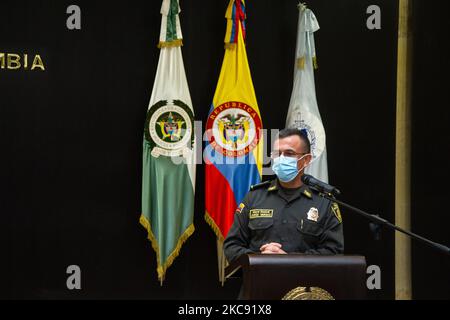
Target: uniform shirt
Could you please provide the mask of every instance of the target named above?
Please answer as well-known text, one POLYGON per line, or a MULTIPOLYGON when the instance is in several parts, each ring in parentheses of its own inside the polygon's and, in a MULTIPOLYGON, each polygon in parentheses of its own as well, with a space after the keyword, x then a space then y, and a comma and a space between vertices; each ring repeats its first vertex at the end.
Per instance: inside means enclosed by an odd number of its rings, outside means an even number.
POLYGON ((252 253, 259 253, 262 245, 272 242, 276 242, 282 245, 281 249, 288 253, 325 254, 338 254, 343 252, 344 247, 343 230, 341 216, 337 204, 320 196, 317 191, 304 185, 296 189, 284 189, 276 180, 269 183, 262 183, 254 187, 246 196, 235 212, 233 224, 224 242, 225 255, 230 263, 243 254, 252 253))

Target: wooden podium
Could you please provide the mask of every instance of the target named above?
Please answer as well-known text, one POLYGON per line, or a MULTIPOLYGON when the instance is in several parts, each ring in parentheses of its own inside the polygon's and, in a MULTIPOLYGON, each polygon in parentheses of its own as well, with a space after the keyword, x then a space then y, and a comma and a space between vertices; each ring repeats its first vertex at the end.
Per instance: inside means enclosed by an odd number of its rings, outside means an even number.
POLYGON ((248 300, 265 300, 296 299, 300 300, 317 299, 366 299, 366 262, 364 256, 338 255, 309 255, 297 254, 279 255, 247 254, 242 256, 228 266, 225 271, 226 277, 231 277, 237 271, 242 268, 243 276, 243 286, 240 298, 248 300))

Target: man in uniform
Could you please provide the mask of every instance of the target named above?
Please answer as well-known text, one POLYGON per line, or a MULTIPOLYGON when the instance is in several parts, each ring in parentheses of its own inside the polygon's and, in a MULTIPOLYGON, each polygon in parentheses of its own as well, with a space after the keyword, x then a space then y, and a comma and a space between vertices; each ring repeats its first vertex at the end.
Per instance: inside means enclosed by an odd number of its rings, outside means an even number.
POLYGON ((296 253, 315 254, 338 254, 343 252, 344 246, 342 220, 337 204, 319 196, 318 192, 304 185, 301 180, 304 170, 309 164, 312 158, 309 139, 299 130, 291 128, 281 130, 275 142, 272 154, 272 168, 278 178, 274 180, 261 183, 252 187, 236 211, 233 224, 224 242, 225 255, 230 263, 241 255, 249 253, 276 254, 296 253))

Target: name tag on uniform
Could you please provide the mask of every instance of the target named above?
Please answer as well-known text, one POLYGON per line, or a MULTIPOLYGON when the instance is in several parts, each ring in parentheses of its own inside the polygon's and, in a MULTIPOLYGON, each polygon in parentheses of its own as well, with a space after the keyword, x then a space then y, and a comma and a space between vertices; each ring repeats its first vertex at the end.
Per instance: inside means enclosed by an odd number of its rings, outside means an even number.
POLYGON ((249 213, 250 219, 259 218, 272 218, 273 216, 273 209, 251 209, 249 213))

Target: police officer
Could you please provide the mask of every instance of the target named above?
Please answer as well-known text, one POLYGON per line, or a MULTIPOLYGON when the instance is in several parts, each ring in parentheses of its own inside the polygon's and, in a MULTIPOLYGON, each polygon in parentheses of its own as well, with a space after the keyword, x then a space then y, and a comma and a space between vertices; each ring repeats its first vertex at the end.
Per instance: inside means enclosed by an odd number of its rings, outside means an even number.
POLYGON ((319 196, 318 192, 302 184, 301 177, 312 159, 309 140, 299 129, 289 128, 280 131, 271 154, 273 170, 278 178, 274 180, 261 183, 252 187, 236 211, 233 224, 224 242, 224 248, 227 259, 231 262, 243 254, 251 253, 274 254, 299 253, 312 254, 338 254, 343 252, 344 246, 342 220, 337 204, 319 196))

